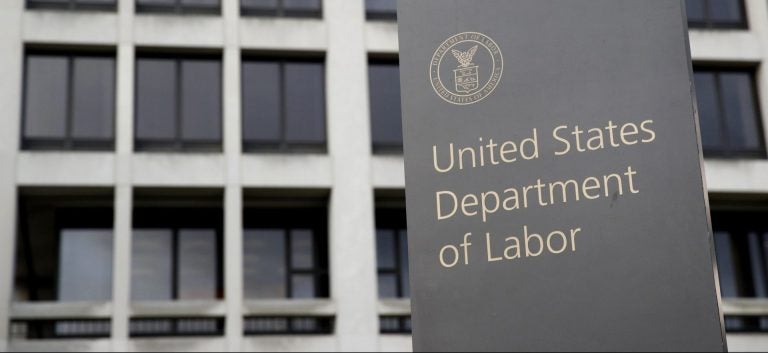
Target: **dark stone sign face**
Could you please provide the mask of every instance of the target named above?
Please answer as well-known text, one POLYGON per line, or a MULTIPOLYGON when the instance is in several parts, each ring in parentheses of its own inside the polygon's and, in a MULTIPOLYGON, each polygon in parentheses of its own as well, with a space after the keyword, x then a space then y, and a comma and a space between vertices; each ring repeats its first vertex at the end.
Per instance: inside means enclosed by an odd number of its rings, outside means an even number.
POLYGON ((721 315, 693 88, 683 0, 399 0, 400 48, 415 350, 478 351, 574 350, 578 351, 671 350, 723 351, 726 347, 721 315))

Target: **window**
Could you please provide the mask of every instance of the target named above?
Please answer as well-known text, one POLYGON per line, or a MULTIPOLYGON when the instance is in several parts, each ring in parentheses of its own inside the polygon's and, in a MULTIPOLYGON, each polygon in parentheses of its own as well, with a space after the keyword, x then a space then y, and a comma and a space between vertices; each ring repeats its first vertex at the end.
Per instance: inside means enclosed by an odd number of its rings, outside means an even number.
POLYGON ((253 336, 286 335, 323 335, 332 334, 334 329, 334 319, 329 317, 252 317, 244 319, 244 335, 253 336))
POLYGON ((366 0, 366 14, 368 19, 374 19, 395 20, 397 17, 397 4, 396 0, 366 0))
POLYGON ((762 127, 760 121, 760 110, 757 102, 754 76, 751 71, 737 70, 724 70, 696 69, 695 74, 695 82, 699 111, 703 147, 706 157, 723 157, 727 158, 746 157, 765 157, 765 153, 762 127))
POLYGON ((686 7, 689 26, 693 28, 724 28, 747 29, 747 24, 745 6, 743 0, 686 0, 686 7))
POLYGON ((136 0, 136 8, 138 12, 172 13, 181 13, 185 14, 189 13, 198 14, 220 14, 220 0, 136 0))
POLYGON ((245 210, 244 252, 244 294, 246 299, 300 299, 327 298, 329 294, 327 243, 327 210, 323 208, 290 208, 280 209, 255 207, 245 210))
POLYGON ((326 118, 324 64, 320 61, 290 61, 244 60, 242 69, 243 109, 243 128, 244 150, 252 151, 324 151, 326 147, 326 118))
POLYGON ((406 216, 404 208, 379 208, 376 213, 376 232, 377 254, 378 280, 379 298, 410 298, 408 247, 407 238, 406 216))
POLYGON ((27 149, 92 149, 105 150, 112 149, 114 144, 115 92, 115 60, 113 55, 90 54, 86 53, 77 54, 37 51, 27 51, 25 76, 22 139, 22 148, 27 149))
POLYGON ((109 338, 111 333, 111 321, 107 319, 78 319, 76 320, 12 320, 10 327, 10 339, 14 340, 74 339, 98 339, 109 338))
POLYGON ((306 17, 322 17, 322 0, 241 0, 241 12, 243 15, 262 16, 306 17))
POLYGON ((402 152, 403 144, 399 67, 397 61, 371 61, 369 65, 370 104, 373 148, 374 153, 387 152, 402 152))
MULTIPOLYGON (((714 231, 714 236, 722 297, 727 298, 768 298, 768 225, 764 222, 765 214, 758 212, 713 212, 712 216, 714 231)), ((758 331, 768 331, 768 319, 755 317, 728 317, 726 321, 726 328, 731 332, 758 331)))
POLYGON ((101 10, 114 11, 116 8, 116 0, 26 0, 27 8, 32 9, 46 9, 69 10, 101 10))
POLYGON ((76 302, 110 301, 112 297, 113 241, 113 216, 111 196, 104 192, 60 195, 57 191, 47 190, 38 193, 22 190, 19 205, 19 232, 17 246, 14 300, 21 302, 39 302, 43 301, 76 302))
POLYGON ((222 244, 223 210, 219 207, 214 207, 212 201, 193 199, 183 201, 172 198, 141 198, 134 213, 132 276, 132 301, 212 300, 223 299, 223 279, 222 244))
POLYGON ((220 318, 141 318, 139 319, 131 319, 130 324, 130 337, 135 338, 168 337, 204 337, 221 336, 224 334, 225 320, 220 318))
POLYGON ((180 151, 189 150, 220 151, 222 136, 222 70, 220 57, 190 57, 140 56, 137 63, 136 104, 136 147, 140 150, 180 151))

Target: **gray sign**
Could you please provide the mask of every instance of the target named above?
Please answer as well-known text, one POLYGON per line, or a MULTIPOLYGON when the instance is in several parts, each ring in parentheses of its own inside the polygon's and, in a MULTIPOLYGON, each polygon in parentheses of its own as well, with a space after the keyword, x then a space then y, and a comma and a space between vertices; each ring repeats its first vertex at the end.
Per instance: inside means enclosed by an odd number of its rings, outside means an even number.
POLYGON ((413 309, 414 349, 420 351, 574 350, 578 351, 671 350, 723 351, 726 347, 721 315, 693 89, 683 0, 399 0, 399 26, 413 309))

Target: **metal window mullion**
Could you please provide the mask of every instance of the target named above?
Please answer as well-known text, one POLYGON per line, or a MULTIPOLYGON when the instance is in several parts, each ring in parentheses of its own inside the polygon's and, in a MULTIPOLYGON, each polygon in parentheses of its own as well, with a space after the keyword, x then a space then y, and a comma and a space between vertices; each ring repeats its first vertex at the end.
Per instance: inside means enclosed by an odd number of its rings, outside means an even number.
POLYGON ((280 138, 281 140, 279 144, 280 146, 279 150, 286 150, 289 148, 287 127, 287 117, 288 119, 287 110, 287 84, 285 79, 286 75, 285 73, 287 61, 282 60, 278 62, 279 68, 280 102, 280 126, 281 134, 280 138))
POLYGON ((395 246, 394 248, 395 254, 395 264, 394 268, 396 272, 395 277, 397 282, 396 285, 396 292, 398 298, 403 298, 402 278, 401 257, 400 253, 401 253, 400 248, 401 244, 400 239, 400 233, 398 229, 393 229, 395 246))
POLYGON ((179 228, 172 228, 172 244, 171 249, 172 253, 171 255, 172 259, 171 284, 171 294, 172 300, 177 301, 179 300, 179 268, 180 270, 179 261, 179 254, 180 252, 178 248, 180 242, 179 239, 179 228))
POLYGON ((65 149, 73 149, 73 140, 74 110, 74 62, 75 58, 72 54, 67 57, 66 79, 67 83, 67 102, 65 122, 64 143, 65 149))
POLYGON ((723 144, 725 151, 723 151, 726 155, 730 155, 733 151, 732 141, 731 141, 728 121, 730 118, 726 112, 723 96, 723 90, 721 76, 721 72, 713 72, 715 79, 715 83, 717 95, 717 101, 720 119, 720 127, 723 132, 720 142, 723 144))
POLYGON ((293 290, 292 281, 293 277, 292 256, 292 235, 290 229, 286 228, 285 231, 286 246, 285 249, 286 273, 286 291, 287 299, 293 299, 293 290))
POLYGON ((178 150, 183 150, 184 143, 181 130, 182 130, 183 121, 182 110, 182 64, 183 60, 179 59, 174 59, 175 71, 176 75, 175 80, 175 108, 176 110, 175 125, 174 148, 178 150))

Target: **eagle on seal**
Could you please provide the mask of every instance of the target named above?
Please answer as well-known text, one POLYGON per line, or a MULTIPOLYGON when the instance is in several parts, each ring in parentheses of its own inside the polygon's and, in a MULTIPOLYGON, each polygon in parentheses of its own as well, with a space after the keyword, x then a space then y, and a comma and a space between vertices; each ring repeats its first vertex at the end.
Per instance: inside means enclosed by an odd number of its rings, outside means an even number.
POLYGON ((460 67, 466 68, 472 65, 472 61, 477 51, 478 48, 477 44, 469 50, 465 52, 460 51, 452 48, 452 53, 460 63, 460 67))

